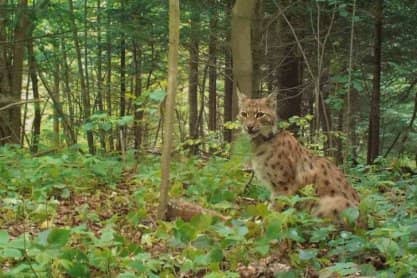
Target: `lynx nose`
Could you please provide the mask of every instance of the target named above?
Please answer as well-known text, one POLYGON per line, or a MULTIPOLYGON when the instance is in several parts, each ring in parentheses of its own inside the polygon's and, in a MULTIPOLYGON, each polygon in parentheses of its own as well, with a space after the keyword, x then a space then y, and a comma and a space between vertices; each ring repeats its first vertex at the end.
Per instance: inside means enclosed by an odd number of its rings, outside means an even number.
POLYGON ((250 135, 251 134, 255 132, 255 130, 254 126, 250 125, 251 126, 247 126, 247 131, 250 135))

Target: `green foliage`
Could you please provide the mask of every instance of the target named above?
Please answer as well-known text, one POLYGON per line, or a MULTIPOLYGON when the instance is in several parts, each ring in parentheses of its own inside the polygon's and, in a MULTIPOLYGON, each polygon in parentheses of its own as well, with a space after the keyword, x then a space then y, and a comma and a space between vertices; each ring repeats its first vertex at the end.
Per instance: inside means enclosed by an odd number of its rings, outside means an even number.
MULTIPOLYGON (((417 228, 415 221, 417 198, 416 177, 401 173, 401 167, 387 167, 391 161, 380 160, 380 164, 371 167, 359 165, 351 170, 351 176, 361 193, 363 201, 359 209, 371 229, 367 230, 354 226, 347 232, 297 209, 300 203, 311 199, 309 190, 304 190, 302 196, 277 197, 277 202, 287 208, 279 213, 268 206, 269 192, 256 179, 244 190, 251 174, 242 174, 242 162, 247 159, 249 146, 246 138, 241 138, 231 147, 232 151, 229 159, 213 156, 207 161, 195 158, 177 157, 172 168, 171 196, 185 198, 230 216, 232 220, 224 222, 210 215, 200 215, 187 222, 179 220, 151 225, 160 179, 159 157, 142 157, 129 191, 124 191, 121 163, 113 157, 91 156, 69 151, 48 156, 33 157, 26 151, 9 147, 0 149, 0 192, 2 201, 0 225, 0 263, 8 266, 2 270, 5 277, 28 276, 54 276, 65 275, 71 277, 109 276, 116 277, 174 277, 181 273, 191 274, 206 273, 206 277, 238 277, 238 266, 252 263, 276 253, 283 246, 287 246, 280 259, 289 263, 292 268, 290 272, 277 275, 281 277, 296 277, 306 268, 313 268, 323 277, 331 277, 336 273, 341 276, 359 272, 364 275, 389 277, 395 274, 410 277, 417 267, 417 228), (73 208, 74 212, 70 222, 58 212, 71 200, 76 201, 86 193, 92 201, 73 208), (25 229, 37 227, 31 234, 22 230, 19 234, 5 228, 23 223, 25 229), (246 204, 242 197, 251 197, 254 201, 246 204), (119 204, 128 209, 118 214, 119 204)), ((343 217, 349 223, 354 223, 358 217, 358 210, 345 210, 343 217)))

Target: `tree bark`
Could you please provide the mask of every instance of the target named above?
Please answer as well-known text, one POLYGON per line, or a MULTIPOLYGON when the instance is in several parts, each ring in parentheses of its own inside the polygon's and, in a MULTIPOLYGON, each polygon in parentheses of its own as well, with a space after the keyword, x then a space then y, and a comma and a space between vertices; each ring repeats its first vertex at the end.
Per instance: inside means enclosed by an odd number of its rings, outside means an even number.
POLYGON ((264 44, 263 37, 265 33, 263 29, 263 22, 264 18, 263 3, 264 1, 261 0, 256 2, 255 9, 253 15, 251 27, 252 29, 251 36, 252 34, 251 43, 251 48, 253 64, 252 79, 252 97, 259 97, 261 94, 262 65, 264 64, 264 44))
MULTIPOLYGON (((107 48, 106 59, 106 89, 105 93, 106 105, 107 114, 111 117, 113 113, 112 110, 113 108, 111 95, 112 89, 112 83, 111 85, 112 79, 112 43, 111 30, 110 32, 111 26, 111 17, 110 12, 107 17, 106 24, 106 44, 107 48)), ((108 140, 109 150, 112 151, 115 149, 114 143, 113 128, 110 128, 109 132, 108 140)), ((112 1, 107 2, 108 7, 112 8, 112 1)))
MULTIPOLYGON (((73 98, 70 87, 70 72, 67 54, 65 45, 65 41, 62 39, 60 43, 61 47, 61 50, 63 54, 63 74, 62 72, 63 87, 66 97, 67 101, 68 113, 68 117, 63 117, 63 125, 66 136, 67 143, 69 146, 73 145, 77 143, 77 134, 75 130, 74 131, 75 126, 74 122, 75 114, 74 110, 75 110, 73 98)), ((64 115, 64 111, 59 111, 60 107, 58 109, 54 106, 58 113, 62 112, 64 115)))
MULTIPOLYGON (((232 60, 232 56, 230 47, 226 46, 224 53, 225 66, 224 83, 224 123, 233 121, 233 83, 232 60)), ((228 129, 224 129, 224 139, 227 143, 232 141, 232 130, 228 129)), ((228 40, 230 43, 230 32, 228 36, 228 40)))
MULTIPOLYGON (((54 61, 54 70, 53 77, 54 81, 53 90, 57 104, 61 106, 60 85, 60 62, 58 61, 54 61)), ((54 109, 53 119, 54 147, 59 147, 60 143, 60 123, 58 111, 57 109, 54 109)), ((54 48, 58 51, 58 45, 54 44, 54 48)))
MULTIPOLYGON (((142 52, 140 47, 138 43, 134 43, 134 50, 133 54, 135 70, 135 89, 134 87, 135 95, 135 99, 138 100, 142 93, 142 77, 141 79, 142 71, 142 52)), ((135 140, 135 148, 138 155, 142 142, 142 136, 143 124, 142 126, 143 118, 143 107, 142 107, 135 103, 134 107, 135 111, 134 112, 134 118, 135 140)))
MULTIPOLYGON (((124 117, 126 114, 126 43, 125 34, 122 30, 121 34, 120 51, 120 92, 119 113, 120 117, 124 117)), ((122 142, 121 141, 126 139, 126 129, 124 126, 119 128, 121 132, 119 132, 120 136, 118 138, 118 150, 121 151, 122 142)), ((121 5, 122 13, 126 12, 125 11, 124 6, 124 0, 121 1, 121 5)), ((122 20, 123 24, 124 20, 122 20)), ((126 145, 124 141, 124 145, 126 145)))
MULTIPOLYGON (((102 53, 101 28, 101 0, 97 0, 97 31, 96 29, 97 35, 97 97, 98 109, 99 113, 103 113, 104 112, 103 89, 103 76, 102 63, 103 59, 102 57, 102 53)), ((106 150, 105 133, 104 131, 100 131, 100 143, 101 149, 105 152, 106 150)))
POLYGON ((233 61, 233 75, 240 90, 240 91, 249 96, 254 96, 253 84, 252 80, 253 74, 253 67, 251 45, 251 22, 256 4, 258 0, 236 0, 232 10, 232 23, 231 21, 232 29, 231 38, 233 61))
POLYGON ((38 152, 39 141, 40 137, 41 123, 41 113, 40 100, 38 86, 38 81, 37 74, 36 65, 33 48, 33 42, 34 41, 30 40, 28 45, 28 49, 29 69, 32 88, 33 97, 34 101, 34 115, 32 131, 32 136, 30 149, 32 153, 38 152))
MULTIPOLYGON (((75 21, 75 17, 73 5, 73 0, 68 0, 70 10, 70 14, 71 20, 70 20, 74 43, 76 52, 78 68, 79 74, 82 98, 83 107, 83 111, 84 121, 89 121, 91 111, 90 102, 90 98, 89 93, 87 89, 83 66, 82 59, 80 44, 78 36, 78 30, 75 21)), ((90 129, 87 133, 87 142, 90 155, 95 153, 94 144, 94 139, 93 134, 90 129)))
POLYGON ((383 0, 376 0, 375 15, 375 27, 374 50, 374 66, 373 85, 373 89, 371 99, 371 108, 369 118, 368 148, 367 159, 367 164, 372 164, 379 154, 380 132, 380 89, 381 67, 381 51, 383 22, 383 0))
POLYGON ((213 12, 211 12, 210 17, 210 21, 209 26, 210 30, 210 34, 208 50, 209 60, 209 84, 208 88, 209 92, 209 96, 208 127, 209 130, 214 131, 217 129, 217 92, 216 88, 217 70, 216 68, 217 64, 217 55, 216 51, 217 45, 217 36, 216 32, 217 22, 216 14, 213 12))
MULTIPOLYGON (((188 95, 189 117, 189 135, 190 139, 194 140, 198 138, 198 96, 199 66, 199 51, 200 19, 199 10, 193 10, 191 21, 191 32, 189 50, 189 80, 188 95)), ((191 154, 197 154, 198 150, 197 146, 193 145, 190 149, 191 154)))
MULTIPOLYGON (((290 32, 284 25, 283 19, 279 18, 276 27, 277 32, 274 40, 280 40, 276 42, 279 48, 278 54, 275 58, 275 64, 280 66, 274 70, 275 72, 279 91, 278 98, 279 103, 277 112, 280 119, 287 120, 294 115, 301 116, 301 104, 302 98, 301 89, 303 68, 300 59, 297 54, 297 47, 292 34, 290 32)), ((274 54, 274 51, 270 51, 271 55, 274 54)), ((292 20, 293 24, 297 20, 292 20)))
MULTIPOLYGON (((28 32, 29 22, 27 14, 28 5, 26 0, 20 0, 17 6, 16 14, 17 24, 14 30, 9 32, 7 28, 7 24, 8 13, 7 9, 0 9, 0 41, 5 43, 0 43, 0 108, 20 101, 21 97, 23 69, 25 42, 28 32), (12 33, 12 37, 8 37, 8 33, 12 33)), ((7 143, 20 144, 21 142, 20 138, 23 131, 21 120, 21 105, 11 105, 10 108, 0 112, 0 146, 7 143)), ((5 7, 9 1, 0 0, 0 6, 5 7)))
POLYGON ((170 169, 172 138, 173 125, 175 102, 175 98, 177 86, 178 59, 179 41, 179 27, 180 23, 179 4, 179 0, 169 0, 169 40, 168 63, 168 89, 166 103, 166 107, 164 123, 164 130, 165 128, 161 162, 161 176, 160 199, 158 214, 159 218, 162 219, 166 218, 166 215, 168 203, 168 197, 170 169))

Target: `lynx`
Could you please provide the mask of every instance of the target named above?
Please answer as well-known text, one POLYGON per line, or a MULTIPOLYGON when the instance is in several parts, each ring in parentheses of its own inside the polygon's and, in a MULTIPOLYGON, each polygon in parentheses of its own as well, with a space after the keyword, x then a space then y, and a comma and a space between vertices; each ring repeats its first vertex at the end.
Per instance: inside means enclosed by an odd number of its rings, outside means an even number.
POLYGON ((310 209, 312 214, 320 217, 336 219, 340 212, 350 207, 357 207, 360 201, 360 196, 347 180, 343 173, 336 165, 326 158, 316 156, 298 142, 290 132, 278 130, 276 125, 277 119, 276 110, 277 106, 276 95, 272 94, 265 98, 251 99, 238 92, 240 111, 238 117, 242 124, 244 129, 251 139, 252 151, 252 166, 258 179, 270 187, 273 195, 293 195, 300 189, 307 185, 312 184, 318 200, 310 209))

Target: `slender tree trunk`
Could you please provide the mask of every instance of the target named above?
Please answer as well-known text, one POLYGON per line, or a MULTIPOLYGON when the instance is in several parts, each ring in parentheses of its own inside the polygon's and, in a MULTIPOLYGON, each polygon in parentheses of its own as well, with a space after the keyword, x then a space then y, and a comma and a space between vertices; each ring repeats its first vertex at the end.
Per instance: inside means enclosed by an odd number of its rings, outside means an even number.
MULTIPOLYGON (((103 88, 102 59, 102 53, 101 28, 101 0, 97 0, 97 31, 96 29, 97 35, 97 98, 99 114, 104 112, 103 88)), ((106 151, 105 132, 101 130, 100 133, 100 144, 101 148, 104 152, 106 151)))
MULTIPOLYGON (((59 62, 55 61, 54 62, 54 67, 55 67, 53 75, 54 80, 53 91, 57 104, 61 106, 60 87, 60 66, 59 62)), ((53 120, 54 141, 54 146, 57 147, 60 145, 60 123, 58 111, 57 109, 54 109, 53 120)), ((58 46, 56 46, 57 51, 58 50, 58 46)))
POLYGON ((251 45, 251 22, 256 5, 257 0, 236 0, 236 1, 232 10, 232 27, 231 40, 233 60, 233 75, 241 92, 249 96, 254 95, 252 80, 253 74, 253 67, 251 45))
POLYGON ((376 0, 375 19, 375 27, 374 50, 374 67, 373 86, 373 90, 371 100, 371 108, 369 118, 368 148, 367 159, 367 164, 372 164, 379 154, 380 132, 380 89, 381 67, 381 52, 383 20, 383 0, 376 0))
MULTIPOLYGON (((84 121, 89 121, 91 111, 90 102, 90 97, 86 85, 82 60, 81 50, 78 35, 78 30, 75 22, 75 18, 73 4, 73 0, 68 0, 70 10, 71 22, 71 26, 73 34, 73 38, 76 52, 77 60, 81 90, 83 107, 83 111, 84 121)), ((92 131, 87 131, 87 139, 89 151, 90 154, 94 154, 95 150, 94 149, 94 139, 92 131)))
POLYGON ((179 0, 169 0, 169 40, 168 63, 168 91, 166 103, 166 107, 164 125, 165 132, 164 133, 164 138, 161 162, 161 175, 160 203, 158 213, 159 218, 162 219, 166 217, 168 202, 168 192, 170 184, 169 184, 172 137, 175 102, 175 98, 177 86, 178 59, 179 41, 179 27, 180 23, 179 4, 179 0))
MULTIPOLYGON (((339 136, 337 137, 336 137, 334 141, 335 145, 335 152, 334 154, 335 160, 338 165, 342 165, 344 161, 343 144, 342 138, 339 136)), ((338 112, 337 127, 337 131, 339 132, 343 132, 343 125, 345 121, 344 118, 344 111, 342 110, 338 112)))
POLYGON ((34 103, 34 114, 32 134, 31 144, 30 148, 33 153, 38 152, 39 141, 40 137, 41 125, 41 109, 39 99, 40 101, 38 86, 38 82, 36 66, 33 48, 33 42, 34 41, 30 40, 28 45, 28 49, 29 69, 33 95, 34 103))
MULTIPOLYGON (((280 119, 287 120, 294 115, 301 116, 301 106, 302 96, 301 92, 302 72, 303 70, 300 61, 300 59, 297 55, 297 48, 292 35, 284 26, 283 20, 277 20, 277 33, 276 38, 280 38, 278 42, 279 50, 275 64, 280 66, 275 71, 278 83, 279 93, 279 107, 277 112, 280 119)), ((276 52, 271 51, 271 55, 276 52)))
MULTIPOLYGON (((70 122, 67 116, 62 109, 62 108, 59 102, 55 99, 55 95, 54 90, 50 88, 46 79, 40 71, 38 71, 38 75, 40 79, 42 82, 43 86, 46 90, 53 103, 53 106, 59 116, 59 117, 63 119, 64 129, 68 130, 70 132, 67 134, 72 135, 76 133, 72 130, 73 126, 71 126, 70 122)), ((67 138, 66 138, 68 146, 69 145, 73 145, 77 138, 69 137, 67 138)), ((35 68, 36 66, 36 60, 35 62, 35 68)))
MULTIPOLYGON (((107 48, 106 65, 106 97, 107 112, 110 117, 113 115, 112 109, 112 100, 111 96, 112 88, 112 51, 112 41, 111 30, 111 17, 109 13, 106 22, 106 44, 107 48)), ((116 148, 114 146, 113 127, 108 131, 109 135, 108 139, 109 145, 109 150, 112 151, 116 148)), ((107 2, 108 7, 112 7, 112 1, 107 2)))
MULTIPOLYGON (((120 94, 119 111, 120 117, 124 117, 126 114, 126 44, 125 35, 123 31, 121 32, 120 53, 120 94)), ((125 127, 120 127, 121 132, 119 132, 118 149, 120 152, 122 144, 121 140, 125 140, 126 136, 125 127)), ((124 7, 124 0, 122 0, 121 5, 122 12, 123 14, 125 10, 124 7)), ((122 19, 122 23, 124 22, 122 19)))
POLYGON ((209 96, 208 103, 209 101, 208 129, 214 132, 217 128, 217 92, 216 88, 217 70, 216 68, 217 64, 217 55, 216 51, 217 47, 217 20, 216 15, 213 11, 210 16, 210 33, 208 54, 209 56, 209 83, 208 88, 209 92, 209 96))
MULTIPOLYGON (((17 6, 16 14, 15 18, 18 20, 16 26, 13 31, 8 32, 7 27, 8 9, 0 9, 0 42, 7 42, 0 44, 0 107, 12 105, 7 109, 0 112, 0 145, 8 143, 18 144, 22 143, 20 139, 24 131, 21 120, 21 108, 19 104, 13 105, 12 104, 20 102, 21 97, 22 83, 25 42, 28 32, 29 22, 27 14, 27 0, 20 0, 17 6), (11 38, 12 44, 9 44, 11 38), (11 37, 7 36, 12 33, 11 37)), ((0 7, 6 7, 9 1, 0 0, 0 7)))
MULTIPOLYGON (((191 34, 189 50, 189 83, 188 94, 189 116, 189 132, 190 138, 194 140, 198 138, 198 96, 199 62, 199 42, 200 28, 199 24, 200 19, 199 14, 198 10, 193 12, 191 22, 191 34)), ((198 150, 197 146, 192 146, 190 150, 192 154, 197 154, 198 150)))
MULTIPOLYGON (((69 146, 73 145, 77 143, 77 133, 75 130, 75 125, 74 121, 75 115, 74 109, 75 110, 73 98, 70 87, 70 76, 68 60, 66 52, 65 42, 62 38, 61 43, 61 47, 63 55, 63 71, 62 75, 63 85, 63 89, 65 93, 67 101, 68 113, 67 120, 64 120, 64 131, 66 135, 68 144, 69 146)), ((61 112, 64 113, 64 111, 61 112)))
POLYGON ((261 90, 261 81, 262 73, 261 68, 263 64, 264 60, 264 43, 262 37, 264 36, 263 25, 264 12, 263 9, 263 1, 261 0, 256 2, 255 9, 253 13, 252 24, 252 33, 251 44, 253 65, 252 78, 252 96, 256 97, 260 96, 261 90))
POLYGON ((90 81, 88 67, 89 56, 88 55, 88 7, 88 0, 84 0, 84 64, 85 78, 86 90, 88 93, 89 96, 90 94, 90 81))
MULTIPOLYGON (((135 85, 134 89, 135 93, 135 99, 138 100, 142 93, 142 77, 141 79, 142 71, 142 52, 140 47, 136 41, 134 44, 134 52, 133 54, 135 70, 135 85)), ((139 106, 135 101, 134 110, 135 108, 134 114, 134 118, 135 140, 135 148, 138 154, 142 144, 143 118, 143 107, 139 106)))
MULTIPOLYGON (((228 46, 225 49, 225 55, 224 57, 225 61, 225 65, 224 94, 224 123, 233 121, 233 84, 232 61, 232 57, 231 50, 228 46)), ((224 140, 228 142, 232 142, 232 130, 228 129, 224 129, 224 140)), ((230 42, 230 35, 227 36, 230 42)))

